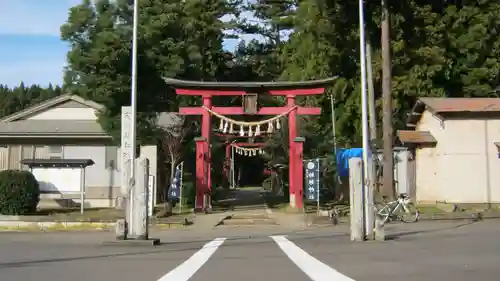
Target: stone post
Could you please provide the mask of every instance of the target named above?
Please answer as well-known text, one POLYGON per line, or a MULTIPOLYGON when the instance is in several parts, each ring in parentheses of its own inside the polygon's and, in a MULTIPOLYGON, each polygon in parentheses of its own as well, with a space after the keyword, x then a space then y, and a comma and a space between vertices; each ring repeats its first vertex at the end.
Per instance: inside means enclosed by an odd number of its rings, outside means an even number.
POLYGON ((351 241, 364 241, 365 236, 364 225, 365 224, 364 217, 364 200, 363 191, 364 187, 363 180, 363 167, 361 158, 351 158, 349 161, 349 173, 350 195, 350 229, 351 241))
POLYGON ((373 181, 377 180, 376 179, 374 174, 372 174, 372 168, 374 163, 372 158, 374 154, 370 154, 368 158, 368 163, 364 163, 364 165, 368 165, 368 169, 364 169, 364 171, 368 171, 368 175, 363 175, 364 199, 364 209, 365 215, 364 213, 365 225, 364 227, 365 231, 365 238, 369 240, 374 240, 375 216, 374 196, 375 192, 373 181))
POLYGON ((146 158, 136 158, 135 173, 136 177, 135 184, 132 191, 132 195, 134 198, 134 203, 132 206, 133 210, 132 215, 133 217, 132 224, 130 227, 130 237, 139 240, 148 240, 148 190, 149 168, 149 160, 146 158))

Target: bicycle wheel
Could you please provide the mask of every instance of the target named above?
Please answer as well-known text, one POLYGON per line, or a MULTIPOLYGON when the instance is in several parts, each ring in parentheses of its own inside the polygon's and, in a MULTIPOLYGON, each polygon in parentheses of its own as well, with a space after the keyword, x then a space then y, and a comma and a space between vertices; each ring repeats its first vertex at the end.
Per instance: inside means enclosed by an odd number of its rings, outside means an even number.
POLYGON ((418 210, 414 204, 412 203, 408 203, 403 206, 401 206, 400 213, 400 220, 405 223, 413 223, 418 221, 420 214, 418 210))

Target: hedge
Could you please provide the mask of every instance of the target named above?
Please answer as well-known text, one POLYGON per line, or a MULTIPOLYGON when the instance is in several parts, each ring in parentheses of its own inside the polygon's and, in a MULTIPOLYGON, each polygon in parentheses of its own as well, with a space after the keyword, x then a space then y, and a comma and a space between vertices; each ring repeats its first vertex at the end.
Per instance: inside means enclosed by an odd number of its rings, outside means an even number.
POLYGON ((38 181, 36 179, 33 174, 27 171, 11 170, 0 171, 0 214, 7 215, 23 215, 33 213, 35 213, 39 202, 40 193, 38 181))

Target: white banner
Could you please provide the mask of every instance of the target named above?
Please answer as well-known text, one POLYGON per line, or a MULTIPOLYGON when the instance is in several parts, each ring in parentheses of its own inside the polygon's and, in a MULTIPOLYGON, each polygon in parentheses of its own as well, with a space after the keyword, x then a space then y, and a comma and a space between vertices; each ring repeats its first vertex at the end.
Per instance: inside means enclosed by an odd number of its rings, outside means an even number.
POLYGON ((148 180, 148 215, 151 217, 153 215, 154 205, 154 195, 155 197, 154 182, 155 178, 153 175, 149 175, 148 180))
POLYGON ((133 153, 132 149, 134 149, 132 146, 131 131, 130 133, 132 120, 131 117, 131 106, 123 106, 121 109, 121 149, 120 147, 121 155, 121 166, 120 170, 121 178, 122 195, 128 194, 128 184, 130 172, 125 170, 130 167, 129 162, 133 153))

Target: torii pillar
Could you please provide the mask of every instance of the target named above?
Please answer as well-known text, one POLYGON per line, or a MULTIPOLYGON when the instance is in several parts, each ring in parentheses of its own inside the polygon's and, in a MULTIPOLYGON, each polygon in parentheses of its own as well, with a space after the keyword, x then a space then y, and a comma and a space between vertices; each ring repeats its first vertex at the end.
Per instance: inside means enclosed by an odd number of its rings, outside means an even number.
MULTIPOLYGON (((268 94, 275 96, 285 96, 287 100, 286 106, 278 107, 266 107, 260 108, 252 115, 278 115, 288 113, 289 133, 289 176, 290 204, 292 208, 303 209, 303 195, 302 184, 298 183, 304 180, 302 166, 297 164, 302 162, 301 153, 297 153, 295 140, 297 136, 296 115, 320 115, 322 109, 318 107, 312 108, 297 106, 294 99, 298 96, 303 96, 324 94, 324 86, 334 83, 336 77, 319 80, 298 82, 206 82, 188 81, 169 78, 164 78, 165 82, 175 88, 177 95, 202 96, 203 107, 179 107, 179 115, 202 115, 202 137, 207 142, 202 145, 197 145, 197 165, 197 180, 196 184, 197 194, 205 193, 209 196, 211 189, 210 163, 211 159, 210 147, 211 117, 207 109, 222 115, 248 115, 244 107, 217 107, 212 105, 212 96, 244 96, 251 93, 268 94), (203 155, 206 157, 198 157, 198 155, 203 155), (208 171, 206 175, 202 171, 208 171), (200 168, 205 166, 204 170, 200 168)), ((207 201, 197 195, 195 211, 201 211, 210 208, 210 197, 207 201)))

